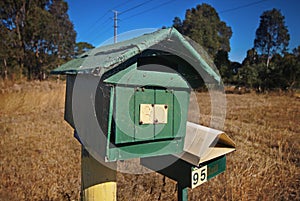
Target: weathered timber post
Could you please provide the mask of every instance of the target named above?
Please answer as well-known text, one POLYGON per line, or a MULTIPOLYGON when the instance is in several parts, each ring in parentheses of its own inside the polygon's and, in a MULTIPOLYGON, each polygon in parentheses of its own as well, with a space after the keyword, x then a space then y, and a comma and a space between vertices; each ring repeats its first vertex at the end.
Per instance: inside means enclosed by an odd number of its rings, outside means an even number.
POLYGON ((87 150, 82 147, 82 156, 81 158, 82 162, 81 168, 82 180, 81 184, 82 192, 81 190, 82 201, 116 201, 117 184, 116 181, 116 170, 110 168, 100 163, 89 154, 87 150))

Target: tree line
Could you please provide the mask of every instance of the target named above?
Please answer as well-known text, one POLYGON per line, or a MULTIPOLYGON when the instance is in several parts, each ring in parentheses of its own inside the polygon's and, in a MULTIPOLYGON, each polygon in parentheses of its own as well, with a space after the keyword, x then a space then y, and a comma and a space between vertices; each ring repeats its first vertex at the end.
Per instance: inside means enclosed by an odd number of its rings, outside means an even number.
POLYGON ((76 34, 73 23, 71 22, 67 13, 68 9, 68 4, 63 0, 0 0, 0 7, 0 71, 3 79, 17 79, 25 77, 29 80, 34 79, 42 79, 48 74, 50 70, 69 60, 85 48, 92 48, 91 44, 83 43, 76 43, 76 34))
MULTIPOLYGON (((172 26, 201 45, 208 53, 213 60, 221 75, 224 83, 232 85, 243 86, 260 90, 265 90, 279 88, 286 90, 295 88, 300 86, 300 46, 291 51, 288 48, 290 37, 288 28, 285 24, 285 19, 280 10, 274 9, 263 12, 260 17, 259 26, 256 31, 253 41, 253 46, 247 51, 247 55, 242 63, 234 62, 230 61, 228 55, 230 51, 230 39, 232 35, 232 29, 225 22, 221 20, 216 10, 208 4, 204 3, 193 8, 186 10, 184 20, 177 17, 174 18, 172 26)), ((3 79, 16 79, 25 77, 29 80, 34 79, 42 79, 53 69, 87 50, 94 48, 92 45, 85 42, 76 43, 76 34, 73 23, 70 20, 68 14, 68 4, 63 0, 1 0, 0 5, 0 72, 3 79)))
POLYGON ((183 34, 189 37, 204 47, 213 60, 221 75, 224 83, 227 84, 255 88, 259 91, 263 91, 273 89, 291 90, 300 86, 300 46, 289 52, 288 48, 290 37, 288 28, 285 24, 285 18, 278 9, 274 9, 263 12, 260 18, 259 25, 255 33, 255 37, 253 41, 253 47, 248 50, 246 58, 240 63, 230 61, 228 55, 230 49, 230 45, 229 41, 232 35, 231 27, 227 26, 225 22, 221 21, 219 15, 213 7, 204 3, 193 8, 186 10, 185 19, 181 20, 178 16, 173 19, 173 26, 183 34))

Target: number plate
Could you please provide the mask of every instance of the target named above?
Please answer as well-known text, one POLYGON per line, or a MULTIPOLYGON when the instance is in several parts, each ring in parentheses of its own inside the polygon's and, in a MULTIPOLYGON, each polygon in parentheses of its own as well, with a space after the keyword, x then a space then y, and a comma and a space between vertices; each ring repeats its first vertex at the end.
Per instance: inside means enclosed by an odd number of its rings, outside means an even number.
POLYGON ((200 168, 195 168, 197 167, 192 168, 191 181, 192 181, 191 186, 192 189, 206 182, 207 180, 207 166, 207 165, 200 168))

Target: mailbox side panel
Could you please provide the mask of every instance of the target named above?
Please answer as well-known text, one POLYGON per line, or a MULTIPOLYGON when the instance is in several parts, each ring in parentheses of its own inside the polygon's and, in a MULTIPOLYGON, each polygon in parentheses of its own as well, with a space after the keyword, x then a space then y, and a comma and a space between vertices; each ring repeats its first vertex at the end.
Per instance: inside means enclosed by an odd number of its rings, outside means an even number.
POLYGON ((109 109, 110 97, 110 90, 111 86, 108 86, 104 84, 100 81, 98 85, 96 90, 95 101, 95 108, 97 120, 105 136, 107 136, 108 130, 109 109))
POLYGON ((66 86, 65 103, 65 110, 64 117, 65 121, 67 121, 74 129, 75 127, 73 117, 72 107, 72 103, 73 89, 76 78, 76 75, 67 75, 66 78, 66 86))
MULTIPOLYGON (((98 85, 96 90, 95 101, 95 108, 97 119, 101 128, 106 135, 107 133, 107 122, 108 116, 109 110, 108 112, 109 106, 108 108, 110 97, 110 87, 105 85, 100 81, 98 85)), ((76 78, 76 75, 67 75, 66 95, 65 100, 65 111, 64 118, 75 130, 75 123, 74 123, 72 106, 73 98, 73 91, 76 78)), ((85 75, 81 75, 79 76, 83 76, 85 75)))

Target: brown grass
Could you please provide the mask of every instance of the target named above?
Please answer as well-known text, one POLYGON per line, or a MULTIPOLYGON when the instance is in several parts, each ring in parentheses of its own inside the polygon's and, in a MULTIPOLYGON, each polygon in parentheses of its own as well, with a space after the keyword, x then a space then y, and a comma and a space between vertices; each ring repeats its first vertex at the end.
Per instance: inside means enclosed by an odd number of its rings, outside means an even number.
MULTIPOLYGON (((80 145, 73 137, 73 130, 63 121, 63 115, 65 87, 64 83, 46 82, 36 82, 9 86, 9 88, 2 88, 0 98, 0 200, 79 200, 80 194, 80 145)), ((300 200, 300 128, 299 124, 300 116, 300 99, 286 95, 282 96, 273 94, 265 95, 247 94, 241 95, 227 94, 227 114, 224 130, 237 143, 237 151, 227 157, 227 171, 197 188, 189 191, 189 200, 300 200)), ((155 173, 142 175, 118 174, 118 200, 177 200, 176 182, 155 173)), ((209 96, 204 93, 197 94, 201 107, 201 123, 209 126, 210 114, 210 107, 209 96)))
POLYGON ((69 127, 63 120, 64 96, 64 84, 46 83, 28 83, 22 86, 22 90, 15 92, 12 88, 11 92, 0 94, 0 155, 1 160, 0 167, 0 200, 68 200, 68 196, 76 200, 79 198, 80 185, 80 146, 72 136, 72 131, 69 127))

